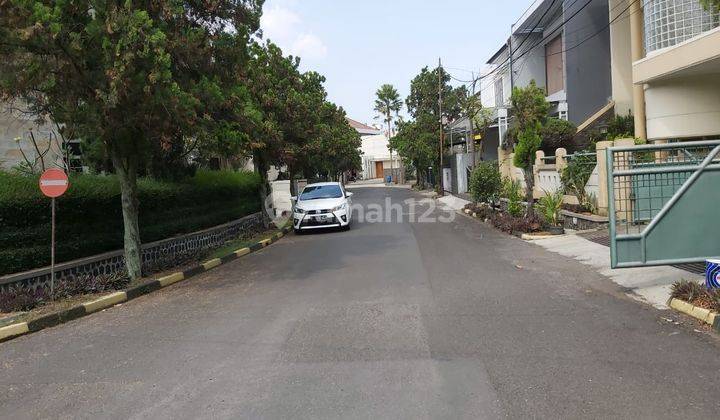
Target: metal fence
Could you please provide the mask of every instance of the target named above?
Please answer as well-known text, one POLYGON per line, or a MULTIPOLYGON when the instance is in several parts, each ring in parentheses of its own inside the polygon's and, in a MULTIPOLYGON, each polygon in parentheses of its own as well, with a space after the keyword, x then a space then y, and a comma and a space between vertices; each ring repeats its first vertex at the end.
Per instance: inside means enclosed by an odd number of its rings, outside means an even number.
POLYGON ((575 152, 577 153, 570 154, 565 157, 568 162, 576 162, 585 165, 592 166, 596 165, 597 161, 597 152, 575 152))
MULTIPOLYGON (((709 239, 687 237, 702 233, 706 226, 718 222, 708 215, 708 205, 717 206, 718 202, 712 204, 707 201, 718 194, 720 187, 720 173, 715 172, 720 168, 720 140, 609 148, 607 152, 612 267, 623 267, 666 264, 698 261, 714 255, 708 254, 719 247, 705 246, 709 239), (683 243, 684 250, 678 250, 678 243, 683 243)), ((720 239, 716 237, 710 240, 720 244, 720 239)))

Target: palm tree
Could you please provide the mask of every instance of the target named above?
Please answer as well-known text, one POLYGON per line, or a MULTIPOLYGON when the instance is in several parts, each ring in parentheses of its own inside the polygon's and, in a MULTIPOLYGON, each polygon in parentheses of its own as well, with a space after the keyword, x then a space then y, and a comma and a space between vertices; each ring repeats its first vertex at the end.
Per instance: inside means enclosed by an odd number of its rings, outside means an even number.
MULTIPOLYGON (((392 136, 392 129, 393 115, 397 116, 402 106, 402 102, 398 92, 391 84, 383 84, 376 92, 376 97, 374 110, 383 118, 386 124, 388 133, 388 141, 392 136)), ((393 175, 393 165, 392 150, 390 147, 390 155, 391 175, 393 175)))

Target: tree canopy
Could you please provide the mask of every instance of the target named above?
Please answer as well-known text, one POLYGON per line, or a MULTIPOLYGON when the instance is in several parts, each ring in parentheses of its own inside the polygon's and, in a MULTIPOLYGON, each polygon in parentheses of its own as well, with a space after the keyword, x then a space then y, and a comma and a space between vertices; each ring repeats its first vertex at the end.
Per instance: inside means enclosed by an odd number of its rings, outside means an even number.
POLYGON ((720 12, 720 0, 700 0, 700 2, 706 9, 706 10, 714 12, 720 12))
POLYGON ((59 124, 66 138, 83 139, 102 168, 116 172, 121 184, 126 264, 131 278, 140 276, 140 235, 138 220, 137 176, 182 177, 193 156, 200 161, 213 157, 254 157, 255 169, 265 177, 269 165, 287 166, 289 171, 336 176, 339 172, 359 167, 359 136, 346 124, 344 110, 328 102, 321 74, 299 71, 299 57, 285 56, 275 44, 259 42, 253 35, 258 31, 263 0, 199 2, 160 0, 153 2, 121 2, 0 0, 0 101, 20 102, 40 119, 50 119, 59 124))
POLYGON ((397 116, 402 107, 403 103, 397 90, 391 84, 383 84, 376 92, 376 97, 374 109, 378 114, 378 115, 384 119, 388 133, 388 137, 392 137, 391 132, 392 129, 391 124, 393 120, 393 116, 397 116))
POLYGON ((527 87, 514 87, 511 95, 512 113, 514 119, 513 127, 516 139, 514 147, 514 165, 523 169, 525 174, 526 189, 527 215, 532 211, 534 180, 533 166, 535 161, 536 152, 540 147, 542 142, 541 131, 548 118, 548 111, 550 106, 546 99, 544 91, 536 85, 533 79, 527 87))
POLYGON ((51 118, 62 127, 66 137, 100 139, 121 182, 127 268, 132 279, 140 276, 140 234, 138 226, 137 178, 139 169, 154 154, 177 150, 189 139, 203 136, 214 126, 211 105, 225 100, 226 84, 245 64, 248 39, 258 29, 262 0, 239 1, 219 0, 209 7, 204 3, 161 0, 151 3, 70 1, 8 0, 0 2, 0 100, 21 100, 39 117, 51 118))
MULTIPOLYGON (((248 85, 258 113, 256 118, 245 118, 243 112, 237 113, 239 131, 250 133, 251 138, 246 147, 246 153, 252 156, 256 169, 263 179, 261 195, 267 194, 267 171, 270 166, 286 167, 291 178, 302 175, 311 178, 333 178, 346 171, 360 168, 360 137, 347 123, 344 110, 329 102, 323 85, 325 78, 314 71, 304 72, 299 71, 300 58, 291 56, 285 56, 280 48, 270 42, 263 44, 258 43, 251 45, 251 58, 247 71, 248 85)), ((238 84, 242 85, 246 82, 239 77, 238 84)))
POLYGON ((442 92, 442 113, 451 121, 462 115, 461 99, 464 94, 464 87, 454 88, 449 84, 450 75, 441 68, 436 68, 431 71, 426 67, 412 79, 410 87, 410 93, 405 102, 412 121, 398 123, 398 133, 390 142, 391 147, 399 152, 405 161, 415 167, 418 172, 418 184, 423 185, 424 179, 421 175, 426 173, 428 167, 433 167, 436 171, 439 164, 439 134, 441 117, 439 107, 440 92, 442 92))

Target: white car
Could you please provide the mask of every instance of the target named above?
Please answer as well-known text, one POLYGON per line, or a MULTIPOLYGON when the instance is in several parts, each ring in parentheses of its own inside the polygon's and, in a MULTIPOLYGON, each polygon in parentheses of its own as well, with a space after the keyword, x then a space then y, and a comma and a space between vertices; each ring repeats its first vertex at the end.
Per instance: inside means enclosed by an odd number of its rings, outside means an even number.
POLYGON ((293 211, 293 229, 299 231, 335 227, 349 229, 351 221, 351 198, 354 193, 346 191, 342 184, 335 182, 325 182, 306 185, 298 197, 292 197, 294 202, 293 211))

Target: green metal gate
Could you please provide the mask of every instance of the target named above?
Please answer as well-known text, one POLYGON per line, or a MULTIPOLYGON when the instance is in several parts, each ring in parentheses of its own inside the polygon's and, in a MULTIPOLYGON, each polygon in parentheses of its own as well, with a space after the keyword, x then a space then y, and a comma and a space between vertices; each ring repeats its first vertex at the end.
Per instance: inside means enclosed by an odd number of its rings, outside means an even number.
POLYGON ((611 147, 607 151, 608 185, 611 255, 612 268, 675 264, 701 261, 720 255, 720 140, 623 147, 611 147))

